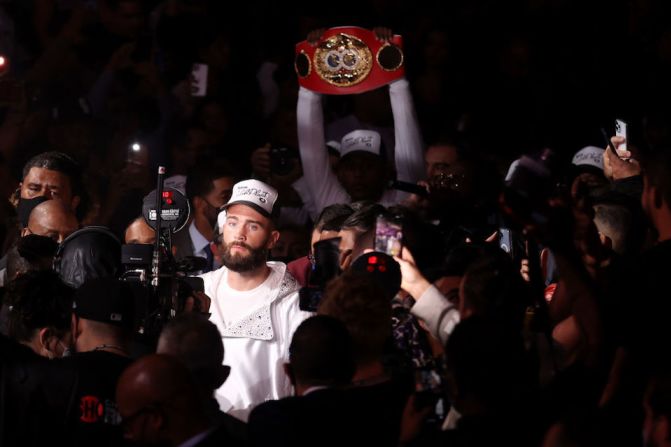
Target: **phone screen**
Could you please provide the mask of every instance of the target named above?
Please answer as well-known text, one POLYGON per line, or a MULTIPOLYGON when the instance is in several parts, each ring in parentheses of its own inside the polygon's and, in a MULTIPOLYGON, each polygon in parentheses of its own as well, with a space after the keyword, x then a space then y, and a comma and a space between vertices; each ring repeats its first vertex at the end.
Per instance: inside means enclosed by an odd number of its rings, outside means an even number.
POLYGON ((385 253, 391 256, 399 256, 402 248, 402 228, 400 224, 391 221, 382 216, 378 216, 376 224, 375 243, 375 250, 381 252, 385 253))
POLYGON ((626 152, 628 151, 627 146, 628 141, 627 136, 627 124, 624 120, 616 119, 615 124, 615 135, 619 137, 623 137, 625 139, 624 143, 620 144, 617 148, 617 152, 619 157, 624 158, 626 157, 626 152))
POLYGON ((208 65, 204 64, 196 63, 193 64, 190 78, 191 95, 195 97, 203 97, 207 95, 208 71, 208 65))
POLYGON ((272 148, 270 156, 271 166, 271 173, 279 175, 288 175, 293 170, 295 162, 295 154, 292 153, 292 151, 286 148, 272 148))
POLYGON ((141 166, 148 166, 148 150, 146 146, 142 143, 138 141, 134 141, 129 144, 127 158, 127 162, 134 165, 141 166))

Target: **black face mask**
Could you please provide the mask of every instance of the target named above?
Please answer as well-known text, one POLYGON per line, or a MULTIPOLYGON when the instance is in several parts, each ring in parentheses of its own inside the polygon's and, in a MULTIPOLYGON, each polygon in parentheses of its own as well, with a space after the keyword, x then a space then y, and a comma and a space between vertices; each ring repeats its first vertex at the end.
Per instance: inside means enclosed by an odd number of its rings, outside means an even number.
POLYGON ((38 196, 28 199, 20 198, 17 208, 17 215, 21 224, 22 228, 26 228, 28 224, 29 217, 33 209, 38 205, 50 199, 45 196, 38 196))

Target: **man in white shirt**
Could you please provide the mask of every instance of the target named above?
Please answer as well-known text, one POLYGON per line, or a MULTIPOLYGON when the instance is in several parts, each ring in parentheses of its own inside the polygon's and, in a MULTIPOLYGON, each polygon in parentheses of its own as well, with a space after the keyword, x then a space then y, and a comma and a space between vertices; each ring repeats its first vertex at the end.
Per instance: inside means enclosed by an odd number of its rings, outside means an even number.
POLYGON ((286 265, 278 262, 267 262, 268 251, 275 245, 279 237, 273 223, 274 207, 278 195, 275 189, 257 180, 245 180, 234 185, 232 196, 218 217, 219 239, 215 240, 215 247, 220 253, 223 263, 220 269, 202 275, 206 294, 212 298, 210 321, 216 324, 222 336, 226 355, 226 364, 231 367, 230 378, 217 390, 215 395, 222 411, 245 420, 253 407, 267 400, 276 399, 291 395, 292 387, 283 370, 283 364, 288 361, 288 349, 294 330, 312 314, 300 310, 298 293, 299 285, 286 270, 286 265))
MULTIPOLYGON (((325 143, 324 124, 321 95, 302 87, 299 90, 297 109, 297 127, 300 153, 305 181, 309 187, 315 203, 315 209, 320 210, 335 203, 347 203, 360 200, 371 200, 386 206, 398 204, 406 198, 409 194, 396 190, 387 190, 387 184, 393 177, 387 168, 384 152, 392 149, 384 147, 380 134, 376 131, 361 129, 346 134, 341 140, 340 157, 335 174, 331 169, 325 143)), ((423 145, 407 80, 399 79, 388 85, 394 119, 395 145, 393 149, 394 155, 396 179, 404 182, 415 183, 424 177, 423 145)))

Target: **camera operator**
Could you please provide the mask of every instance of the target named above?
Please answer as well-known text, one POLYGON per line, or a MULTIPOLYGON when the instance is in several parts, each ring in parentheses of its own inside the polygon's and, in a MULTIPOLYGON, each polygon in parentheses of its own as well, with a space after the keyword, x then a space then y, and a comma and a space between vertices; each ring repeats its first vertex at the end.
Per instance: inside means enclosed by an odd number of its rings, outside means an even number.
MULTIPOLYGON (((128 284, 114 277, 88 279, 77 291, 71 319, 75 353, 59 361, 64 369, 71 369, 75 375, 69 398, 63 403, 62 412, 66 414, 69 440, 74 445, 116 445, 122 441, 121 420, 115 402, 115 389, 116 383, 123 370, 131 363, 130 353, 130 345, 133 334, 134 312, 133 294, 128 284)), ((63 385, 53 382, 53 386, 63 385)))
POLYGON ((291 395, 291 384, 282 371, 282 363, 287 359, 289 342, 296 327, 311 314, 299 309, 298 283, 286 270, 286 265, 278 262, 267 262, 268 252, 278 240, 280 234, 275 228, 273 218, 278 195, 275 189, 257 180, 246 180, 235 184, 231 197, 218 219, 221 236, 216 245, 221 252, 223 267, 203 275, 205 293, 212 298, 211 319, 217 326, 222 336, 231 376, 215 393, 221 409, 244 420, 254 406, 267 400, 291 395))

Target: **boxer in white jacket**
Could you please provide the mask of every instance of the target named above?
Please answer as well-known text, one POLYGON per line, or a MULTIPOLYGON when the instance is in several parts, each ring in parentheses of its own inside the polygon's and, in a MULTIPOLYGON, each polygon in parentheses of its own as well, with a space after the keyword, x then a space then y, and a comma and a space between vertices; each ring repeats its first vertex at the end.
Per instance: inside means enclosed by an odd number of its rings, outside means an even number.
POLYGON ((295 329, 312 314, 300 310, 298 293, 299 285, 286 270, 286 265, 279 262, 267 262, 267 254, 280 237, 272 222, 273 207, 277 198, 277 190, 257 180, 245 180, 234 185, 232 196, 218 217, 221 239, 215 240, 224 265, 217 270, 202 275, 205 293, 212 298, 210 320, 218 327, 223 339, 226 363, 231 369, 229 379, 214 393, 221 410, 245 421, 253 407, 267 400, 283 398, 292 394, 292 386, 283 369, 283 364, 288 362, 288 349, 295 329))

